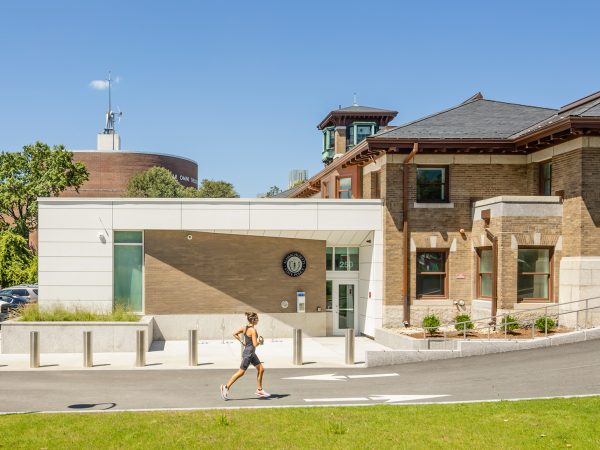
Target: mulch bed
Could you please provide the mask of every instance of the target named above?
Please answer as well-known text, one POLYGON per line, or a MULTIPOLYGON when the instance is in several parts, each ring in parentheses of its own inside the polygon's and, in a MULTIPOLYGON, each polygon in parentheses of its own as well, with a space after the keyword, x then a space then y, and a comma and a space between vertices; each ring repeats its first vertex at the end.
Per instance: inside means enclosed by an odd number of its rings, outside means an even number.
MULTIPOLYGON (((530 328, 528 329, 518 329, 512 332, 507 332, 505 336, 504 331, 495 331, 492 329, 489 335, 489 339, 522 339, 532 339, 532 332, 530 328)), ((486 328, 481 330, 471 330, 467 331, 466 336, 467 339, 488 339, 488 332, 486 328)), ((399 333, 417 339, 423 339, 423 331, 413 330, 415 331, 403 330, 399 333)), ((450 330, 446 332, 446 339, 465 339, 462 331, 450 330)), ((574 331, 573 329, 564 327, 557 327, 551 330, 548 330, 548 336, 574 331)), ((444 339, 444 332, 438 332, 431 335, 426 335, 426 338, 435 339, 444 339)), ((545 336, 544 332, 539 332, 536 328, 534 337, 538 338, 545 336)), ((397 332, 399 330, 392 330, 397 332)))

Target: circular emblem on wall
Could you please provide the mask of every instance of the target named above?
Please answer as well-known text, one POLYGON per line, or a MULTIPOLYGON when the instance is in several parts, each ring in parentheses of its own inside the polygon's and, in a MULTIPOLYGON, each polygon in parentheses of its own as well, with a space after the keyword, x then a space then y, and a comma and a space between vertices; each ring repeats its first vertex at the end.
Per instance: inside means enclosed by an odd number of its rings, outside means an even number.
POLYGON ((298 252, 291 252, 285 256, 282 263, 283 269, 286 274, 290 276, 295 277, 299 276, 303 274, 306 268, 306 260, 302 254, 298 252))

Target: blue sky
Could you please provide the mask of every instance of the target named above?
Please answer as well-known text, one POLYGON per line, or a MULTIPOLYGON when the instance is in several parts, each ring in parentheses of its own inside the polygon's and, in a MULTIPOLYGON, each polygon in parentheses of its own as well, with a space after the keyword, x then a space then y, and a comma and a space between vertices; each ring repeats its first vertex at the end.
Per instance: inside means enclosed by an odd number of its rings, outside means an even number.
POLYGON ((105 78, 109 69, 121 80, 114 87, 114 102, 125 112, 119 128, 125 149, 175 154, 192 158, 199 163, 199 177, 232 181, 242 196, 253 197, 274 185, 285 187, 289 169, 304 168, 313 174, 320 170, 321 135, 315 126, 331 109, 352 104, 353 91, 358 94, 358 104, 399 110, 395 125, 453 106, 479 91, 491 99, 543 106, 557 107, 600 89, 600 72, 598 24, 594 21, 600 12, 599 2, 545 2, 349 1, 137 2, 25 1, 4 3, 0 17, 0 150, 16 150, 36 139, 77 149, 95 149, 95 134, 102 129, 107 92, 91 89, 90 81, 105 78))

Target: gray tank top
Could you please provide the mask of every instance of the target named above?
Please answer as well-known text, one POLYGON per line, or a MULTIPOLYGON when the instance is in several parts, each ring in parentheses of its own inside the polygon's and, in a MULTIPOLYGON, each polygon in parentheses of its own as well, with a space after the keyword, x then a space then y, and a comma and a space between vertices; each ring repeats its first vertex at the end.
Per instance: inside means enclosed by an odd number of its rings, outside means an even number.
POLYGON ((243 337, 244 335, 244 347, 245 345, 244 351, 250 351, 254 352, 255 348, 253 344, 252 338, 246 334, 249 327, 250 326, 246 326, 244 330, 243 337))

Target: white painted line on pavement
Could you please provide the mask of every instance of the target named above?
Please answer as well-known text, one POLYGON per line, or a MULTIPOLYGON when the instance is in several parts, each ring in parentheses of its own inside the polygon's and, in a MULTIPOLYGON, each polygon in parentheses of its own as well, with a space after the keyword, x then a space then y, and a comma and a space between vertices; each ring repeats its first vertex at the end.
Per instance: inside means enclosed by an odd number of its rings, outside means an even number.
POLYGON ((350 397, 348 398, 330 398, 308 399, 304 399, 305 402, 340 402, 359 401, 368 401, 369 399, 370 398, 362 397, 350 397))
POLYGON ((384 374, 377 374, 357 375, 347 375, 347 378, 351 379, 358 378, 371 378, 384 377, 388 377, 399 376, 399 374, 395 373, 386 373, 384 374))
POLYGON ((342 375, 335 375, 335 372, 330 374, 312 375, 307 376, 291 377, 282 378, 282 379, 297 380, 302 380, 325 381, 347 381, 346 376, 342 375))
MULTIPOLYGON (((225 406, 197 407, 153 408, 94 410, 75 410, 33 411, 8 411, 0 412, 0 416, 4 415, 27 414, 104 414, 128 412, 151 412, 174 411, 203 411, 218 410, 267 409, 300 408, 318 408, 335 407, 340 405, 292 404, 290 405, 267 405, 245 406, 225 406)), ((391 404, 399 407, 406 406, 412 406, 445 404, 493 403, 507 401, 512 401, 545 400, 562 398, 566 399, 575 398, 579 398, 600 397, 600 392, 592 394, 547 396, 523 398, 502 398, 478 400, 461 400, 441 402, 416 402, 394 403, 391 404)), ((346 404, 340 406, 349 407, 358 407, 377 406, 369 403, 358 403, 356 404, 346 404)))
POLYGON ((386 403, 404 402, 414 400, 427 399, 441 397, 446 397, 450 395, 444 394, 442 395, 375 395, 368 397, 372 400, 377 401, 386 400, 386 403))

